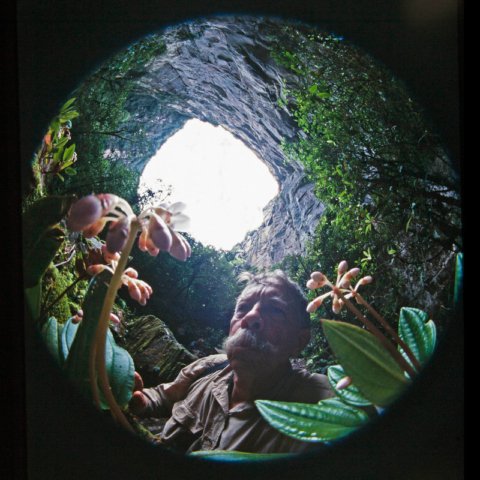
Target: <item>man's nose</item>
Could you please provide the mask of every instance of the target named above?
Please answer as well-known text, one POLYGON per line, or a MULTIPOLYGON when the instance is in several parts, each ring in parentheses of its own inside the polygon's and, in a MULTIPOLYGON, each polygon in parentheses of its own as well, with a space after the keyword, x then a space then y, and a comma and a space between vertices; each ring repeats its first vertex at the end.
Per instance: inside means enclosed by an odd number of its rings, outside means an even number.
POLYGON ((263 319, 261 315, 260 303, 256 303, 243 317, 241 323, 241 327, 244 328, 257 331, 261 331, 263 328, 263 319))

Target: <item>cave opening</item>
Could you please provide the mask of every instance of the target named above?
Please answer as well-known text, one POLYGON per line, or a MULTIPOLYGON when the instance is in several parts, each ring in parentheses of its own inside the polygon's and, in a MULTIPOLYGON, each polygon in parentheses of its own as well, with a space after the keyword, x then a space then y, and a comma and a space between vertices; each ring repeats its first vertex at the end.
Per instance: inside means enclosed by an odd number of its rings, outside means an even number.
POLYGON ((192 236, 206 245, 210 245, 218 249, 229 250, 243 240, 247 232, 256 229, 263 222, 263 209, 278 194, 279 188, 278 183, 267 167, 252 150, 222 127, 195 119, 191 119, 185 123, 184 127, 169 138, 145 166, 140 181, 139 194, 150 191, 152 195, 152 201, 156 201, 159 191, 164 199, 170 203, 182 201, 187 204, 187 212, 191 219, 189 232, 192 236))

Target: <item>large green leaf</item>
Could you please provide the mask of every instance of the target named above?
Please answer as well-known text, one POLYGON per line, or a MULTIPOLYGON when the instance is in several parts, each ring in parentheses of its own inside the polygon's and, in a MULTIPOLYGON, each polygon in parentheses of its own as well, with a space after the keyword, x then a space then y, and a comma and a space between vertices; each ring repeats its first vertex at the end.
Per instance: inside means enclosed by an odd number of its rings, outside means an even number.
POLYGON ((74 154, 76 145, 74 144, 73 144, 66 148, 63 154, 63 162, 65 162, 65 163, 72 159, 72 158, 74 154))
POLYGON ((61 329, 55 317, 49 317, 41 329, 41 335, 45 342, 47 349, 57 362, 60 366, 62 362, 60 353, 59 344, 59 337, 61 329))
POLYGON ((309 404, 263 400, 255 401, 257 408, 262 416, 270 425, 286 435, 302 441, 313 442, 321 442, 330 441, 347 435, 366 423, 369 419, 368 415, 363 411, 348 405, 336 398, 332 398, 321 401, 317 404, 309 404))
POLYGON ((322 319, 323 328, 330 346, 346 372, 363 396, 377 406, 387 406, 399 395, 407 383, 403 370, 397 364, 391 355, 374 335, 367 331, 356 326, 343 322, 322 319))
POLYGON ((74 323, 73 318, 75 317, 70 317, 65 323, 63 327, 60 339, 61 340, 60 345, 60 349, 61 359, 63 363, 67 359, 71 346, 73 343, 79 325, 78 323, 74 323))
MULTIPOLYGON (((92 397, 89 375, 89 363, 90 348, 94 338, 104 300, 108 287, 107 282, 111 280, 111 273, 104 272, 91 280, 83 306, 84 317, 77 328, 70 320, 66 325, 65 334, 62 338, 62 348, 69 352, 65 365, 67 375, 88 399, 92 397)), ((122 407, 126 405, 130 399, 133 391, 134 381, 134 365, 133 360, 127 351, 116 345, 112 333, 108 330, 106 342, 105 359, 108 377, 113 394, 118 404, 122 407)), ((101 407, 108 410, 108 405, 102 395, 100 395, 101 407)))
POLYGON ((329 381, 337 396, 341 398, 345 403, 356 406, 366 406, 371 405, 370 401, 364 397, 362 395, 356 386, 352 384, 346 388, 339 390, 335 388, 337 383, 343 378, 347 376, 342 366, 340 365, 334 365, 329 367, 327 373, 329 381))
POLYGON ((83 314, 83 318, 79 325, 74 339, 69 351, 65 364, 65 369, 67 376, 79 389, 87 398, 92 398, 89 376, 89 362, 90 348, 94 338, 104 300, 108 287, 107 283, 111 278, 111 274, 105 271, 95 277, 91 280, 82 306, 83 314))
POLYGON ((135 370, 133 360, 129 353, 124 349, 116 345, 114 338, 109 330, 107 340, 111 354, 110 358, 106 357, 107 371, 112 392, 118 404, 122 407, 127 405, 133 393, 134 383, 134 374, 135 370))
MULTIPOLYGON (((398 331, 400 338, 405 342, 419 362, 422 364, 427 361, 434 351, 436 342, 436 328, 434 322, 428 319, 428 315, 421 310, 409 307, 403 307, 400 312, 398 331)), ((407 361, 408 357, 402 352, 407 361)))
POLYGON ((198 451, 192 452, 188 455, 208 458, 209 460, 234 461, 232 462, 243 461, 258 461, 273 460, 281 458, 290 458, 297 455, 285 453, 287 454, 274 453, 270 454, 266 453, 256 453, 233 451, 228 451, 217 450, 213 451, 198 451))

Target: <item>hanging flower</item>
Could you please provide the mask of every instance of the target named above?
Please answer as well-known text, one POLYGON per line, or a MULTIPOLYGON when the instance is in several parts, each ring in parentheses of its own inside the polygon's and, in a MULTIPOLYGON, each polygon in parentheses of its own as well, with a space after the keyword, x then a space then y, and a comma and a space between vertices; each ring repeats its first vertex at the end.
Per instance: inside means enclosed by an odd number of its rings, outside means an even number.
POLYGON ((106 239, 106 251, 111 254, 121 251, 125 245, 127 240, 130 228, 130 219, 127 217, 123 217, 117 221, 112 223, 107 234, 106 239))
POLYGON ((341 292, 347 300, 354 297, 360 286, 373 282, 373 278, 369 276, 364 277, 359 280, 353 289, 350 282, 360 273, 360 268, 353 268, 348 270, 348 263, 344 260, 339 263, 337 270, 337 278, 334 286, 322 272, 313 272, 306 285, 309 289, 314 290, 322 287, 326 285, 330 287, 331 290, 317 297, 307 305, 307 312, 312 313, 318 309, 326 298, 332 297, 332 311, 336 314, 340 313, 344 305, 344 302, 337 293, 341 292))
POLYGON ((71 207, 66 222, 69 229, 76 232, 82 232, 87 239, 99 234, 110 220, 116 222, 125 218, 131 220, 134 216, 132 209, 126 201, 116 195, 110 194, 100 194, 96 195, 92 194, 79 199, 71 207))
POLYGON ((190 220, 188 216, 182 213, 185 207, 184 202, 177 202, 171 205, 163 204, 145 212, 139 216, 149 220, 142 228, 138 244, 140 250, 148 252, 150 255, 155 256, 161 251, 167 251, 175 258, 182 261, 186 261, 191 255, 191 248, 184 236, 180 234, 177 230, 187 231, 190 220))
POLYGON ((158 207, 154 208, 155 213, 160 216, 168 227, 173 230, 187 232, 190 225, 190 220, 188 216, 182 213, 186 209, 186 204, 182 202, 176 202, 172 204, 160 204, 158 207))

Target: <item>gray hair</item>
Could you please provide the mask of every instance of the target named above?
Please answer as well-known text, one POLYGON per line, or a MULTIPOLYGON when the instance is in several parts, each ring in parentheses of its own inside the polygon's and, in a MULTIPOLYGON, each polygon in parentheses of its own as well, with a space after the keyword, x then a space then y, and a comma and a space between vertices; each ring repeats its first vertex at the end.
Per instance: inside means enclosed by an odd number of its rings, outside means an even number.
POLYGON ((285 290, 291 297, 298 313, 295 320, 296 320, 301 328, 310 328, 310 316, 306 309, 308 301, 305 295, 297 283, 293 282, 282 270, 278 269, 270 272, 255 274, 246 271, 237 276, 237 280, 241 283, 246 283, 245 287, 243 291, 251 287, 260 286, 279 286, 285 290))

